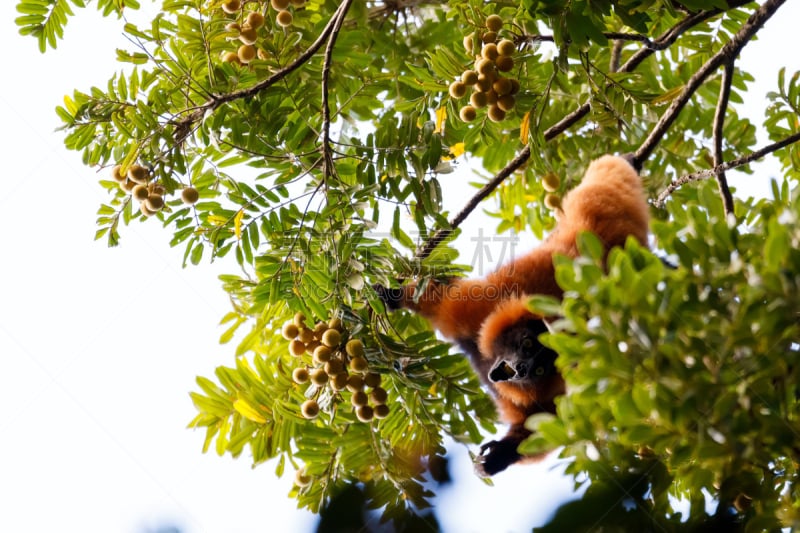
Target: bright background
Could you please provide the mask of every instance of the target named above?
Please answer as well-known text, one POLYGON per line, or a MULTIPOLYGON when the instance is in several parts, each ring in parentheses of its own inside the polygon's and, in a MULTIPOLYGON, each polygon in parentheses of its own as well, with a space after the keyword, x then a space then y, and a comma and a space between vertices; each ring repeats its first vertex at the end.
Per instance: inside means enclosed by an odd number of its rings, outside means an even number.
MULTIPOLYGON (((103 241, 94 242, 96 209, 107 199, 94 170, 81 165, 79 154, 65 150, 54 109, 71 90, 104 85, 115 69, 115 47, 130 48, 120 34, 121 22, 101 18, 92 6, 70 21, 57 50, 40 55, 35 41, 17 34, 15 0, 0 1, 0 43, 5 51, 3 80, 0 84, 0 144, 3 166, 0 178, 0 417, 0 530, 18 532, 146 532, 170 525, 184 532, 299 532, 312 530, 317 519, 287 498, 292 474, 277 480, 272 462, 252 470, 248 456, 238 460, 201 453, 204 432, 184 429, 195 413, 189 397, 196 375, 211 376, 215 366, 233 363, 233 347, 219 345, 219 321, 230 305, 215 276, 238 271, 233 263, 216 263, 181 269, 183 248, 169 249, 169 235, 156 220, 121 228, 122 246, 109 250, 103 241)), ((474 477, 465 447, 450 446, 450 470, 455 482, 435 499, 438 520, 445 531, 520 531, 544 521, 571 492, 572 482, 560 476, 557 461, 513 468, 497 476, 493 488, 474 477)), ((756 76, 744 113, 760 123, 766 90, 775 90, 777 68, 785 64, 790 73, 800 69, 794 42, 800 2, 787 2, 757 41, 746 48, 740 65, 756 76)), ((735 182, 749 191, 761 190, 778 171, 774 162, 735 182)), ((457 210, 470 195, 462 174, 442 177, 449 190, 464 191, 450 207, 457 210)), ((471 219, 462 238, 465 248, 481 226, 494 226, 471 219)), ((473 250, 464 252, 463 261, 469 262, 473 250)))

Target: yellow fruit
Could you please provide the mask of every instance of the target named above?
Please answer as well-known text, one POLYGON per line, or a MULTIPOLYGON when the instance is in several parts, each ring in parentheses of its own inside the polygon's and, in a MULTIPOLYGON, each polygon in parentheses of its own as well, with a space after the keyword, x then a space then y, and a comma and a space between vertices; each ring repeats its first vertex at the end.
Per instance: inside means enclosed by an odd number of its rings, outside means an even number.
POLYGON ((476 72, 472 70, 466 70, 462 74, 461 81, 466 85, 470 86, 475 84, 478 80, 478 76, 476 72))
POLYGON ((303 416, 308 419, 312 419, 316 417, 319 413, 319 405, 314 399, 309 399, 304 402, 301 406, 301 411, 303 416))
POLYGON ((133 188, 137 185, 137 183, 127 179, 126 180, 120 183, 120 187, 126 192, 131 192, 133 188))
POLYGON ((332 352, 330 348, 324 345, 320 345, 313 351, 313 359, 315 363, 322 364, 326 363, 331 360, 332 352))
POLYGON ((289 350, 290 354, 296 357, 299 357, 303 355, 306 349, 305 345, 301 340, 293 339, 289 344, 289 350))
POLYGON ((330 376, 335 376, 342 373, 344 369, 344 365, 340 359, 332 359, 325 363, 324 369, 326 373, 330 376))
MULTIPOLYGON (((311 476, 306 473, 304 469, 301 469, 296 472, 295 477, 295 484, 299 487, 306 487, 311 484, 312 480, 311 476)), ((306 417, 309 418, 314 418, 312 417, 306 417)))
POLYGON ((149 194, 148 198, 144 202, 148 209, 155 212, 161 210, 164 206, 164 200, 162 196, 157 194, 149 194))
POLYGON ((122 183, 126 181, 126 176, 121 173, 122 168, 121 165, 115 165, 112 169, 111 174, 113 179, 118 182, 122 183))
POLYGON ((257 57, 262 60, 267 60, 269 57, 268 53, 263 50, 262 48, 258 48, 257 51, 257 57))
POLYGON ((192 205, 196 203, 199 199, 199 193, 196 188, 190 187, 185 187, 181 193, 181 197, 183 202, 188 205, 192 205))
POLYGON ((457 99, 463 97, 466 93, 467 88, 465 84, 461 81, 454 81, 449 87, 449 92, 450 96, 457 99))
POLYGON ((495 65, 493 61, 488 59, 483 58, 476 61, 476 71, 480 74, 489 77, 495 73, 495 65))
POLYGON ((306 353, 310 355, 313 355, 314 351, 320 346, 320 343, 316 340, 314 340, 306 344, 306 353))
POLYGON ((493 31, 489 31, 484 33, 481 37, 482 42, 485 44, 492 43, 496 42, 497 38, 497 33, 493 31))
POLYGON ((147 208, 146 204, 143 201, 140 205, 140 210, 143 215, 147 217, 151 216, 155 214, 156 213, 147 208))
POLYGON ((511 56, 516 51, 516 47, 513 41, 508 39, 504 39, 497 43, 497 47, 498 53, 502 56, 511 56))
POLYGON ((133 198, 141 202, 147 199, 149 195, 148 189, 146 185, 140 184, 136 184, 131 191, 131 194, 133 198))
POLYGON ((500 107, 496 105, 491 105, 488 110, 487 115, 492 122, 499 122, 505 119, 506 113, 500 107))
MULTIPOLYGON (((471 105, 475 108, 484 108, 487 104, 487 94, 484 92, 473 92, 470 98, 471 105)), ((462 117, 462 120, 468 121, 467 120, 462 117)))
POLYGON ((324 385, 328 382, 329 378, 328 374, 322 368, 313 369, 310 373, 310 379, 313 384, 320 386, 324 385))
POLYGON ((225 27, 226 30, 232 33, 236 33, 238 35, 241 29, 241 27, 238 23, 234 22, 229 22, 225 27))
POLYGON ((148 190, 151 194, 162 195, 166 194, 166 190, 164 186, 155 182, 148 183, 148 190))
POLYGON ((326 323, 319 321, 315 326, 313 332, 314 330, 314 335, 317 340, 320 340, 325 331, 329 328, 328 327, 326 323))
POLYGON ((502 96, 510 93, 511 87, 511 81, 507 78, 499 78, 493 82, 492 88, 497 96, 502 96))
POLYGON ((372 408, 368 405, 363 405, 356 408, 356 415, 359 420, 363 422, 368 422, 372 420, 374 416, 374 412, 372 408))
POLYGON ((373 404, 385 404, 388 398, 388 394, 387 394, 386 390, 380 387, 375 387, 370 393, 370 399, 373 404))
POLYGON ((368 404, 368 397, 366 393, 362 391, 357 391, 352 394, 351 398, 351 402, 353 406, 362 406, 368 404))
POLYGON ((257 29, 264 25, 265 19, 261 13, 257 12, 249 12, 246 18, 246 24, 255 29, 257 29))
POLYGON ((489 91, 485 93, 486 97, 486 104, 490 106, 496 104, 498 98, 497 93, 493 90, 489 90, 489 91))
POLYGON ((561 197, 555 194, 549 193, 544 197, 544 203, 547 208, 551 210, 555 210, 560 209, 561 205, 561 197))
POLYGON ((483 46, 482 51, 482 57, 488 60, 494 61, 499 55, 498 49, 496 44, 492 43, 488 43, 483 46))
POLYGON ((477 116, 476 108, 471 105, 468 105, 461 108, 459 115, 462 121, 466 122, 470 122, 474 120, 477 116))
POLYGON ((557 174, 551 172, 542 176, 542 185, 544 190, 548 192, 553 192, 557 191, 560 187, 560 179, 557 174))
POLYGON ((348 375, 347 382, 347 389, 352 392, 362 391, 364 388, 364 381, 361 376, 356 374, 348 375))
POLYGON ((239 59, 242 63, 246 64, 253 60, 256 56, 256 50, 254 46, 247 44, 242 44, 238 49, 237 54, 239 59))
POLYGON ((374 388, 380 386, 381 382, 381 378, 380 374, 374 373, 368 373, 364 378, 364 382, 367 387, 374 388))
POLYGON ((333 318, 329 320, 328 324, 328 328, 330 329, 334 329, 338 331, 343 331, 343 325, 341 319, 337 318, 333 318))
POLYGON ((149 176, 149 172, 147 168, 141 165, 135 164, 128 169, 127 175, 128 179, 136 183, 141 184, 146 184, 148 180, 149 176))
POLYGON ((225 13, 232 14, 237 13, 241 8, 241 0, 229 0, 226 2, 222 3, 222 8, 225 13))
POLYGON ((495 63, 496 69, 500 72, 508 72, 512 70, 514 66, 514 59, 510 56, 500 56, 495 59, 495 63))
POLYGON ((232 51, 229 51, 224 53, 222 57, 222 61, 228 63, 235 63, 239 64, 240 62, 239 57, 237 53, 232 51))
POLYGON ((510 82, 511 82, 512 86, 510 94, 514 95, 518 93, 520 89, 520 84, 518 80, 514 78, 509 78, 510 82))
POLYGON ((390 410, 388 405, 384 404, 379 404, 374 406, 373 411, 374 417, 378 419, 384 419, 390 414, 390 410))
POLYGON ((310 378, 310 375, 307 369, 303 367, 299 367, 294 369, 292 375, 293 381, 298 384, 303 384, 308 382, 310 378))
POLYGON ((347 387, 348 375, 343 372, 335 375, 331 378, 330 382, 331 386, 334 390, 339 391, 343 390, 347 387))
POLYGON ((496 32, 502 28, 503 24, 503 20, 499 15, 493 14, 488 16, 485 22, 486 27, 491 31, 496 32))
POLYGON ((257 30, 253 28, 245 26, 242 29, 238 37, 241 42, 246 45, 252 45, 258 40, 257 30))
POLYGON ((291 25, 293 20, 293 17, 291 12, 284 10, 279 11, 276 17, 276 22, 279 26, 283 27, 287 27, 291 25))
POLYGON ((349 356, 354 357, 363 357, 365 353, 364 348, 363 342, 358 339, 353 339, 348 341, 346 345, 346 352, 349 356))
POLYGON ((294 316, 293 319, 293 323, 299 328, 301 328, 305 327, 305 323, 306 319, 305 315, 301 312, 297 312, 294 316))
POLYGON ((291 2, 288 0, 271 0, 270 3, 273 9, 277 11, 286 10, 291 2))
POLYGON ((313 341, 314 339, 313 331, 305 327, 300 327, 302 328, 298 328, 298 337, 303 343, 307 344, 313 341))
POLYGON ((491 89, 493 81, 493 79, 487 76, 483 75, 479 75, 478 80, 473 86, 473 90, 481 92, 485 92, 491 89))
POLYGON ((363 372, 367 370, 368 366, 368 361, 363 357, 355 357, 349 362, 350 369, 356 372, 363 372))
POLYGON ((341 343, 341 334, 338 330, 334 329, 328 329, 323 335, 321 340, 323 344, 329 347, 338 347, 341 343))
POLYGON ((498 98, 497 102, 497 106, 504 111, 508 111, 512 110, 515 106, 515 98, 513 95, 507 94, 498 98))

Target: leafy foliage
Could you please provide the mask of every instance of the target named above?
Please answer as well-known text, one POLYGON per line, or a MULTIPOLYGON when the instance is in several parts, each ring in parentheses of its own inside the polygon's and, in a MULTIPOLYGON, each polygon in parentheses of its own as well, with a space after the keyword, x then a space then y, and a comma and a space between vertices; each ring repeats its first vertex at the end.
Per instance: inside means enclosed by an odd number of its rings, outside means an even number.
MULTIPOLYGON (((199 413, 190 426, 207 429, 203 449, 240 456, 247 449, 255 465, 274 458, 279 476, 289 464, 299 472, 290 494, 302 505, 318 511, 347 488, 360 483, 369 506, 396 520, 427 505, 426 468, 443 454, 443 434, 470 445, 494 429, 494 407, 463 358, 437 339, 421 319, 399 313, 389 317, 370 286, 415 277, 426 280, 464 274, 452 245, 460 222, 483 197, 491 196, 498 231, 531 232, 540 238, 553 224, 542 176, 559 176, 556 198, 570 189, 589 161, 605 152, 634 153, 649 142, 659 120, 673 119, 644 163, 646 185, 654 196, 680 177, 754 150, 755 126, 736 112, 751 76, 735 67, 721 131, 713 119, 726 84, 714 69, 688 94, 701 67, 758 30, 750 21, 755 11, 771 14, 782 2, 770 0, 761 7, 739 1, 457 1, 365 2, 325 0, 292 0, 279 24, 276 10, 265 1, 165 0, 148 27, 122 22, 131 49, 116 52, 123 68, 102 87, 74 91, 57 110, 69 148, 80 152, 86 165, 107 169, 108 201, 99 208, 97 237, 117 246, 125 224, 161 222, 192 265, 231 255, 243 272, 221 278, 232 304, 222 342, 236 342, 233 361, 216 369, 214 380, 201 377, 192 398, 199 413), (310 353, 291 355, 281 327, 300 311, 313 323, 342 320, 344 340, 362 340, 370 372, 379 373, 391 407, 388 417, 362 422, 350 407, 353 391, 297 384, 292 372, 316 365, 310 353), (458 118, 463 103, 448 94, 448 85, 476 62, 463 43, 480 44, 490 13, 505 20, 499 36, 515 42, 513 76, 521 83, 515 107, 498 123, 483 116, 468 124, 458 118), (458 186, 465 153, 481 169, 474 203, 455 218, 442 207, 458 186), (306 420, 299 406, 309 398, 319 403, 320 415, 306 420), (129 177, 136 166, 147 175, 141 188, 129 177), (413 253, 445 237, 432 253, 413 253), (180 198, 188 190, 198 191, 197 201, 180 198)), ((705 493, 755 529, 798 523, 796 473, 798 339, 796 185, 800 161, 794 140, 800 103, 798 76, 782 72, 764 122, 771 139, 790 145, 779 152, 787 179, 769 200, 739 202, 735 215, 723 213, 712 187, 680 188, 667 209, 654 211, 656 245, 676 260, 678 268, 668 269, 655 255, 634 246, 610 253, 607 272, 601 267, 602 247, 588 236, 580 242, 587 257, 558 265, 559 282, 568 293, 563 302, 536 300, 543 310, 561 309, 564 330, 549 337, 573 391, 561 400, 558 418, 531 420, 537 431, 525 450, 563 446, 575 475, 586 474, 600 503, 610 482, 648 488, 628 493, 670 529, 683 520, 672 508, 674 496, 691 502, 690 519, 703 524, 705 493)), ((38 38, 42 51, 56 43, 81 0, 19 0, 19 32, 38 38)), ((140 7, 136 1, 101 0, 95 5, 107 16, 140 7)), ((626 524, 621 509, 609 525, 626 524)))
POLYGON ((691 502, 691 519, 705 520, 705 493, 716 495, 723 510, 735 507, 755 530, 772 530, 782 523, 797 524, 800 477, 797 460, 798 406, 800 399, 800 301, 796 274, 800 268, 800 197, 785 184, 772 200, 741 202, 738 207, 747 214, 747 223, 735 224, 720 209, 712 187, 680 191, 670 203, 671 222, 654 224, 654 232, 677 267, 667 267, 658 257, 631 242, 625 250, 614 250, 608 258, 608 274, 603 273, 601 253, 574 261, 560 261, 557 274, 564 290, 562 329, 545 341, 560 353, 558 362, 572 392, 559 402, 559 417, 533 422, 538 431, 526 445, 532 451, 540 447, 565 446, 564 454, 576 458, 569 468, 574 472, 588 472, 590 480, 605 480, 623 464, 638 482, 639 504, 676 526, 685 518, 671 509, 676 497, 691 502))

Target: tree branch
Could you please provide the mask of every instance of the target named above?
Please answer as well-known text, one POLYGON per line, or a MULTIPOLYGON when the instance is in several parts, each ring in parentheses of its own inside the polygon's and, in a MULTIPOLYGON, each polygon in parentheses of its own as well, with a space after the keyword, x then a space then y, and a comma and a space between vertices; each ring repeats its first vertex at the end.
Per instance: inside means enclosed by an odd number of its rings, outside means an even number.
POLYGON ((177 143, 182 142, 191 130, 193 123, 201 119, 206 112, 212 111, 224 104, 235 100, 252 96, 270 87, 287 76, 307 62, 322 46, 328 39, 342 13, 348 10, 352 0, 341 4, 319 36, 310 46, 291 63, 271 76, 252 86, 247 88, 220 95, 213 95, 210 99, 196 107, 183 118, 175 122, 176 127, 175 138, 177 143))
POLYGON ((800 141, 800 131, 779 141, 766 146, 749 154, 722 164, 717 165, 712 168, 692 173, 672 181, 668 187, 659 195, 654 203, 656 207, 663 207, 666 200, 669 195, 680 187, 685 184, 714 176, 718 173, 722 172, 748 164, 780 149, 800 141))
POLYGON ((331 175, 333 168, 333 162, 330 144, 330 130, 329 81, 333 50, 344 20, 353 0, 345 0, 340 6, 332 20, 333 24, 325 51, 322 73, 321 87, 322 95, 322 145, 323 167, 323 179, 327 180, 331 175))
POLYGON ((735 59, 748 41, 760 30, 763 25, 777 10, 786 0, 768 0, 755 11, 730 41, 725 44, 720 51, 713 56, 692 75, 681 94, 675 99, 656 124, 650 134, 635 153, 633 158, 635 167, 639 168, 642 164, 651 154, 691 97, 713 72, 726 62, 735 59))
MULTIPOLYGON (((720 8, 702 11, 688 16, 653 41, 648 43, 635 53, 621 66, 617 72, 626 73, 631 72, 636 68, 646 59, 656 52, 664 50, 670 46, 684 33, 693 27, 723 12, 720 8)), ((544 140, 548 141, 557 136, 586 116, 591 111, 590 103, 585 103, 544 132, 544 140)), ((736 8, 748 2, 744 0, 738 0, 730 3, 730 9, 736 8)), ((634 161, 634 166, 639 170, 644 159, 640 161, 634 161)))
MULTIPOLYGON (((728 62, 725 63, 723 75, 714 121, 713 131, 714 151, 713 157, 715 168, 723 163, 723 131, 726 113, 728 106, 734 72, 735 59, 731 58, 728 62)), ((733 198, 729 188, 724 170, 715 173, 715 174, 723 204, 725 215, 731 215, 734 211, 734 207, 733 198)))
MULTIPOLYGON (((415 254, 416 259, 424 259, 429 256, 436 247, 461 224, 480 202, 491 194, 497 186, 525 163, 531 155, 531 148, 527 144, 510 163, 500 171, 474 195, 461 211, 450 221, 450 227, 436 231, 415 254)), ((618 72, 631 72, 647 58, 657 51, 664 50, 670 46, 684 33, 693 27, 723 12, 719 9, 712 9, 689 15, 653 41, 645 40, 645 46, 635 53, 619 68, 618 72)), ((590 103, 585 103, 543 132, 544 141, 550 141, 565 131, 588 114, 591 108, 590 103)), ((729 9, 734 9, 749 2, 747 0, 734 0, 729 2, 729 9)), ((540 36, 525 36, 526 40, 546 41, 552 39, 548 36, 540 36)))

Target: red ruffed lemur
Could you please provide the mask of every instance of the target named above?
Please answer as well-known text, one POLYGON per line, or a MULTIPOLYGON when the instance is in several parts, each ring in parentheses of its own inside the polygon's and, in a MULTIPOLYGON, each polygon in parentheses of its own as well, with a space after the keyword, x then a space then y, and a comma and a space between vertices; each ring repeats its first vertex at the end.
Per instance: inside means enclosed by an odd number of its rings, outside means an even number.
MULTIPOLYGON (((453 279, 443 283, 431 282, 420 295, 414 282, 398 289, 376 288, 389 309, 407 308, 424 316, 446 337, 454 341, 469 355, 473 367, 493 395, 502 420, 511 427, 502 439, 483 444, 476 468, 481 475, 492 475, 523 459, 516 448, 531 433, 523 426, 529 415, 542 412, 555 413, 554 399, 565 392, 565 384, 555 365, 556 353, 540 343, 537 337, 547 330, 544 318, 531 312, 526 305, 528 295, 539 294, 561 297, 562 292, 555 280, 553 257, 556 253, 575 258, 578 254, 575 237, 581 232, 590 231, 602 240, 607 251, 616 246, 622 246, 630 235, 642 245, 647 246, 649 210, 638 173, 627 160, 621 157, 606 155, 591 163, 581 183, 564 198, 555 229, 538 247, 480 279, 453 279)), ((524 458, 538 460, 541 456, 524 458)))

